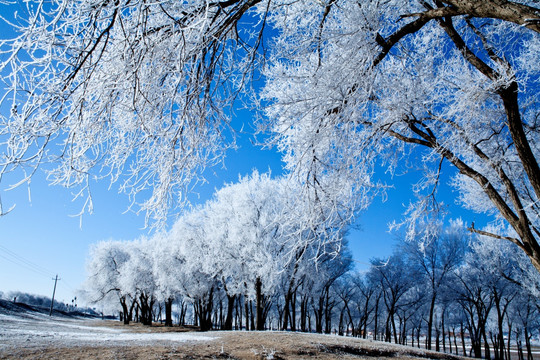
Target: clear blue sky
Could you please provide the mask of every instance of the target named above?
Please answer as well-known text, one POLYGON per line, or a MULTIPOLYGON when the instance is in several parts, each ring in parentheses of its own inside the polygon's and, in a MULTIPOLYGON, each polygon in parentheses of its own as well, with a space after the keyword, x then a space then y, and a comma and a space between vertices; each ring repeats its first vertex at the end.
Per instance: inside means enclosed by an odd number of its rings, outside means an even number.
MULTIPOLYGON (((71 190, 47 185, 43 172, 38 172, 31 182, 31 202, 28 196, 28 188, 23 186, 11 191, 0 190, 4 206, 17 205, 9 215, 0 217, 0 292, 18 291, 51 296, 54 283, 53 278, 57 273, 60 278, 57 289, 56 299, 70 303, 85 277, 85 265, 90 245, 101 240, 130 240, 149 233, 143 229, 145 217, 125 212, 129 204, 127 197, 107 188, 108 183, 96 184, 93 189, 94 213, 83 217, 81 228, 79 217, 70 217, 80 211, 81 203, 73 203, 71 190)), ((387 223, 399 219, 405 206, 411 198, 410 186, 412 175, 395 178, 395 189, 388 190, 388 200, 384 203, 378 198, 369 210, 358 217, 359 229, 349 232, 349 242, 358 270, 367 269, 370 258, 390 256, 395 236, 387 232, 387 223)), ((270 169, 275 177, 283 173, 279 154, 274 151, 261 149, 252 145, 252 138, 248 133, 238 134, 238 151, 230 150, 225 162, 226 169, 216 168, 208 172, 208 184, 196 190, 200 192, 200 198, 193 196, 194 201, 203 201, 209 198, 214 190, 225 183, 237 181, 239 175, 250 174, 254 168, 264 173, 270 169)), ((453 206, 454 217, 463 216, 467 222, 474 220, 481 224, 471 213, 459 211, 453 206)), ((242 122, 251 123, 250 115, 244 112, 234 127, 241 129, 242 122)), ((441 197, 446 203, 453 204, 453 193, 445 193, 441 197)), ((9 30, 0 24, 0 33, 4 36, 9 36, 9 30)), ((4 178, 0 189, 5 189, 10 183, 10 178, 4 178)), ((6 5, 0 5, 0 14, 5 15, 6 5)))
MULTIPOLYGON (((85 277, 85 263, 90 245, 101 240, 130 240, 149 233, 144 228, 144 217, 125 211, 128 205, 127 197, 112 190, 107 190, 107 183, 94 186, 94 214, 83 216, 81 228, 79 217, 69 216, 78 213, 81 203, 72 203, 72 195, 69 189, 48 185, 42 173, 38 173, 31 183, 31 203, 28 198, 28 188, 24 186, 1 194, 5 206, 16 204, 15 210, 0 219, 0 290, 5 293, 16 290, 42 295, 51 296, 54 282, 53 278, 57 273, 61 279, 58 284, 56 299, 70 303, 85 277)), ((347 237, 358 270, 367 269, 370 258, 390 256, 396 235, 387 232, 387 223, 398 220, 411 197, 410 186, 413 177, 408 175, 395 179, 395 188, 388 191, 388 200, 384 203, 378 198, 367 212, 359 215, 358 221, 359 229, 352 230, 347 237)), ((273 175, 281 175, 282 167, 279 154, 274 151, 260 149, 251 144, 252 137, 248 134, 239 134, 238 143, 240 147, 237 151, 230 150, 225 162, 227 169, 215 168, 208 177, 209 183, 200 188, 200 196, 193 196, 194 201, 203 201, 209 198, 215 188, 221 187, 224 183, 237 181, 239 174, 246 175, 257 169, 261 172, 271 169, 273 175)), ((446 202, 452 202, 452 193, 442 195, 446 202)), ((468 216, 467 222, 472 215, 459 211, 460 216, 468 216)), ((248 117, 242 121, 251 121, 248 117)))
MULTIPOLYGON (((125 195, 107 189, 107 183, 96 184, 94 188, 94 214, 83 216, 80 227, 80 218, 70 216, 78 213, 81 203, 72 201, 72 192, 68 189, 48 185, 42 172, 38 172, 31 184, 31 202, 28 197, 28 188, 24 186, 8 191, 2 191, 2 200, 5 206, 17 205, 12 212, 0 218, 0 291, 6 293, 17 290, 30 293, 51 296, 54 282, 53 278, 57 273, 61 279, 57 289, 57 299, 70 303, 85 276, 85 264, 90 244, 103 240, 130 240, 149 233, 144 228, 144 217, 125 211, 129 203, 125 195)), ((237 181, 239 175, 250 174, 254 168, 264 173, 270 169, 275 176, 282 174, 282 165, 279 154, 274 151, 260 149, 251 144, 252 137, 248 134, 239 134, 238 142, 240 147, 237 151, 230 150, 225 162, 226 168, 215 168, 208 177, 209 183, 198 189, 201 196, 193 196, 193 201, 203 201, 209 198, 215 188, 221 187, 224 183, 237 181)), ((361 217, 364 230, 352 231, 349 237, 354 256, 360 267, 365 267, 372 256, 387 256, 391 250, 392 235, 385 233, 385 224, 392 220, 392 214, 400 215, 399 203, 396 210, 389 211, 389 206, 378 203, 369 213, 361 217)), ((401 199, 392 195, 391 207, 395 208, 401 199)))
MULTIPOLYGON (((93 214, 83 216, 81 228, 80 218, 71 216, 79 212, 81 203, 72 201, 72 192, 68 189, 48 185, 43 172, 38 172, 31 184, 31 202, 29 198, 27 185, 8 191, 2 191, 2 200, 5 206, 17 205, 12 212, 0 218, 0 290, 5 293, 16 290, 37 294, 51 296, 54 276, 58 274, 61 279, 58 284, 57 299, 70 302, 85 276, 85 264, 90 244, 103 240, 130 240, 149 233, 144 228, 144 217, 125 211, 129 203, 127 197, 107 188, 108 183, 96 184, 93 189, 95 210, 93 214)), ((273 175, 279 175, 283 172, 279 154, 274 151, 264 150, 252 145, 253 137, 246 133, 238 135, 238 151, 230 150, 225 162, 226 168, 217 167, 208 172, 209 183, 198 189, 200 196, 191 196, 194 202, 207 200, 215 189, 221 187, 224 183, 237 181, 239 175, 249 174, 254 169, 264 172, 271 170, 273 175)), ((371 217, 366 218, 365 231, 352 231, 349 237, 355 258, 367 264, 371 256, 386 256, 390 251, 391 235, 385 233, 385 224, 391 220, 387 206, 374 206, 371 217)), ((6 178, 2 188, 9 184, 9 178, 6 178)))

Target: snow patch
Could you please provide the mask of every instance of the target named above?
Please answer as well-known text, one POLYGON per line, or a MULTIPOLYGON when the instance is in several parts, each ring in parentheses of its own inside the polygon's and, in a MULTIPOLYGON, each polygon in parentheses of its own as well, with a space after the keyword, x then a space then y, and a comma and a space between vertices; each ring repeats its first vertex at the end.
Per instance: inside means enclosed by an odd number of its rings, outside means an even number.
POLYGON ((78 346, 83 342, 87 345, 105 346, 122 343, 132 343, 143 344, 159 342, 181 342, 210 341, 216 338, 211 336, 195 333, 173 332, 142 333, 134 332, 132 328, 112 328, 94 325, 99 324, 99 319, 92 322, 81 320, 68 320, 57 318, 39 319, 35 318, 31 319, 5 315, 0 315, 0 338, 3 343, 0 347, 18 347, 22 345, 40 346, 45 344, 63 347, 78 346))

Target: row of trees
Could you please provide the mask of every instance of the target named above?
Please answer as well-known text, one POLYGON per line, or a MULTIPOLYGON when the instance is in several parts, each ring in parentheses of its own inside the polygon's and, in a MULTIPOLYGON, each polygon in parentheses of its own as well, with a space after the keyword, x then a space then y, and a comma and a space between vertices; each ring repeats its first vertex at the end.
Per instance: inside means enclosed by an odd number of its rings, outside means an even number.
MULTIPOLYGON (((287 293, 279 321, 285 329, 295 319, 296 289, 309 281, 312 289, 323 286, 319 291, 327 292, 330 284, 350 268, 350 256, 344 256, 345 247, 341 228, 332 226, 343 222, 326 216, 325 227, 318 228, 312 224, 322 224, 321 218, 326 210, 319 207, 316 214, 311 204, 302 205, 296 192, 291 189, 286 179, 272 180, 268 174, 262 175, 255 173, 250 177, 241 178, 237 184, 226 186, 217 192, 212 200, 181 217, 168 232, 159 233, 148 239, 124 242, 112 241, 102 242, 93 247, 88 267, 87 296, 92 300, 106 300, 119 303, 122 308, 123 319, 127 323, 132 319, 134 310, 144 324, 151 324, 153 307, 156 302, 164 302, 166 325, 172 325, 172 305, 175 299, 183 299, 192 303, 196 323, 204 330, 211 329, 216 322, 213 311, 219 308, 224 315, 219 317, 219 327, 230 330, 235 316, 237 328, 241 326, 243 312, 246 324, 254 322, 253 327, 260 330, 265 328, 277 288, 286 287, 287 293)), ((185 318, 183 311, 180 318, 185 318)))
POLYGON ((452 221, 445 226, 436 222, 428 224, 430 237, 420 242, 401 241, 389 259, 373 259, 369 269, 363 273, 353 272, 352 260, 342 230, 330 237, 330 231, 316 233, 303 225, 307 217, 293 217, 292 196, 287 181, 256 173, 218 191, 212 200, 181 217, 169 231, 135 241, 107 241, 94 245, 88 265, 87 297, 107 304, 110 308, 119 310, 125 324, 135 319, 147 324, 164 319, 165 325, 172 325, 175 317, 177 323, 198 325, 201 329, 277 329, 359 336, 469 355, 509 359, 511 347, 531 351, 531 338, 538 334, 540 323, 540 277, 525 255, 517 250, 513 244, 489 237, 472 238, 461 221, 452 221), (302 247, 298 247, 298 236, 303 236, 302 247), (328 235, 326 241, 316 238, 328 235))
POLYGON ((513 245, 488 237, 471 238, 460 221, 451 222, 446 228, 439 227, 427 243, 400 242, 388 261, 374 260, 371 267, 363 278, 364 293, 371 297, 371 309, 368 304, 363 308, 364 312, 373 311, 371 325, 375 336, 382 340, 419 346, 424 335, 426 348, 470 356, 500 359, 511 359, 511 351, 517 351, 523 359, 523 345, 526 349, 528 358, 532 359, 531 337, 538 336, 540 325, 540 303, 538 299, 540 278, 532 265, 513 245), (378 317, 377 312, 384 308, 378 317))

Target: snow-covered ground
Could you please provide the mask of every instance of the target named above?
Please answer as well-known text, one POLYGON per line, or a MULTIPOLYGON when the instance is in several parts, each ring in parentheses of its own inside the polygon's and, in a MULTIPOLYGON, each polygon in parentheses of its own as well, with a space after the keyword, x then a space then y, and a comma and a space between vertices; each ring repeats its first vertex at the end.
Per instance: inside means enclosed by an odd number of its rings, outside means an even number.
POLYGON ((24 317, 13 315, 0 314, 0 350, 10 347, 27 347, 31 346, 42 347, 54 346, 61 347, 84 346, 107 346, 107 344, 124 345, 136 344, 143 345, 169 344, 180 342, 208 341, 216 338, 195 333, 168 332, 160 333, 146 333, 136 332, 128 327, 121 327, 117 328, 100 326, 100 320, 76 319, 50 316, 39 314, 29 314, 24 317))

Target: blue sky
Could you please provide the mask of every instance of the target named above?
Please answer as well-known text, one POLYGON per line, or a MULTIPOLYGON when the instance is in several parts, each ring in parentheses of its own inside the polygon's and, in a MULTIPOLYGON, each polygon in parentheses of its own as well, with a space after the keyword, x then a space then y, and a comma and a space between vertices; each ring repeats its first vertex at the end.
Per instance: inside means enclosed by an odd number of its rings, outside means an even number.
MULTIPOLYGON (((115 187, 108 191, 108 182, 93 184, 94 213, 84 215, 82 219, 74 215, 79 213, 82 206, 80 201, 73 202, 72 190, 48 185, 43 171, 38 171, 30 183, 31 201, 28 187, 24 185, 13 190, 5 191, 7 187, 20 179, 8 176, 3 178, 0 184, 0 195, 5 209, 15 204, 13 212, 0 217, 0 291, 6 294, 13 290, 48 296, 52 295, 55 274, 59 275, 56 299, 70 304, 85 278, 85 265, 90 245, 102 240, 132 240, 149 233, 144 227, 144 213, 139 216, 131 212, 126 212, 130 202, 126 196, 118 193, 115 187)), ((250 174, 255 168, 260 172, 271 171, 274 176, 282 175, 282 164, 279 153, 272 150, 265 150, 253 145, 250 112, 239 110, 233 124, 236 130, 244 129, 237 133, 238 151, 230 150, 225 160, 225 168, 215 167, 206 172, 208 183, 193 190, 198 193, 190 196, 193 203, 203 202, 211 197, 214 190, 226 183, 235 182, 239 176, 250 174)), ((349 236, 350 244, 359 268, 366 268, 372 256, 384 257, 390 253, 393 236, 385 232, 387 224, 402 212, 401 202, 406 200, 392 194, 391 199, 385 206, 378 200, 369 213, 361 217, 363 230, 352 230, 349 236)), ((0 21, 0 33, 2 37, 10 37, 11 30, 0 21)), ((10 18, 13 7, 1 6, 0 15, 10 18)), ((9 111, 5 107, 1 111, 9 111)))
MULTIPOLYGON (((85 265, 90 245, 101 240, 131 240, 149 233, 144 228, 144 214, 138 216, 131 212, 125 212, 129 204, 128 198, 114 189, 108 191, 108 182, 93 185, 94 213, 83 217, 81 227, 79 218, 70 216, 79 213, 82 203, 72 201, 72 190, 49 186, 42 171, 38 171, 31 183, 31 202, 26 185, 10 191, 3 190, 15 179, 4 178, 0 186, 0 193, 5 209, 15 204, 15 209, 7 215, 0 217, 0 292, 19 291, 50 296, 54 285, 53 277, 58 274, 60 278, 56 296, 58 300, 70 303, 85 277, 85 265)), ((407 175, 394 178, 395 189, 388 189, 388 200, 384 203, 377 198, 370 209, 358 217, 358 228, 351 231, 348 236, 350 247, 358 269, 367 269, 370 258, 390 256, 396 235, 387 232, 387 224, 394 220, 399 220, 406 204, 412 199, 410 187, 415 175, 407 175)), ((236 181, 239 175, 250 174, 255 168, 260 172, 271 171, 274 176, 282 175, 282 165, 279 154, 272 150, 263 150, 252 143, 254 139, 249 132, 250 113, 239 111, 239 118, 235 120, 235 129, 245 128, 246 132, 238 133, 238 151, 230 150, 225 161, 226 168, 217 167, 207 172, 208 183, 196 189, 200 196, 190 196, 193 202, 202 202, 208 199, 216 188, 220 188, 223 184, 236 181)), ((451 211, 454 217, 463 216, 466 222, 475 221, 480 225, 476 215, 459 210, 454 204, 451 211)), ((453 192, 447 192, 440 195, 447 204, 453 204, 453 192)), ((0 25, 0 31, 5 37, 10 32, 0 25)), ((446 171, 445 178, 451 174, 446 171)))
MULTIPOLYGON (((12 212, 0 218, 0 291, 6 293, 14 290, 50 296, 52 292, 54 275, 58 274, 61 279, 58 284, 56 299, 70 303, 85 276, 85 263, 90 245, 101 240, 129 240, 148 234, 148 230, 144 229, 144 216, 125 211, 129 204, 127 197, 113 189, 107 190, 108 182, 93 184, 94 213, 83 215, 81 227, 80 218, 71 216, 80 212, 81 202, 72 202, 72 190, 48 185, 43 172, 39 170, 30 185, 31 202, 28 195, 28 189, 25 185, 10 191, 2 191, 1 196, 5 207, 16 205, 12 212)), ((193 203, 202 202, 210 198, 214 190, 226 183, 237 181, 239 175, 250 174, 254 168, 261 172, 271 171, 274 176, 282 175, 282 164, 279 153, 272 150, 265 150, 253 145, 253 135, 247 133, 238 133, 238 150, 229 150, 224 167, 216 167, 207 172, 208 183, 196 189, 198 193, 191 196, 193 203)), ((352 230, 349 236, 350 244, 359 268, 366 268, 370 258, 387 256, 391 251, 393 235, 386 233, 386 224, 398 216, 402 210, 401 204, 407 201, 400 189, 390 190, 390 200, 383 205, 378 199, 370 211, 360 217, 362 230, 352 230)), ((249 114, 244 114, 244 118, 237 119, 235 127, 241 128, 242 121, 250 122, 249 114)), ((2 190, 10 183, 7 177, 2 185, 2 190)))
MULTIPOLYGON (((125 211, 129 204, 127 197, 107 188, 108 183, 94 183, 94 213, 84 215, 80 227, 80 218, 69 216, 79 213, 81 202, 72 202, 72 192, 68 189, 48 185, 42 172, 38 172, 31 184, 31 203, 28 198, 28 188, 23 186, 11 191, 2 191, 2 200, 5 206, 17 205, 12 212, 0 218, 0 291, 7 292, 17 290, 30 293, 51 296, 54 283, 53 278, 57 273, 61 279, 58 284, 56 299, 70 303, 85 277, 85 263, 90 245, 101 240, 130 240, 149 233, 144 228, 144 216, 125 211)), ((347 235, 357 269, 367 269, 370 258, 390 256, 396 235, 387 232, 387 223, 399 219, 405 206, 411 198, 410 185, 414 175, 404 175, 394 179, 395 188, 389 189, 387 202, 377 198, 369 210, 358 216, 358 229, 354 229, 347 235)), ((225 183, 237 181, 239 175, 250 174, 254 168, 261 172, 270 170, 274 176, 282 175, 282 163, 276 151, 262 149, 252 144, 253 136, 248 133, 238 133, 238 151, 230 150, 225 161, 226 168, 218 167, 208 172, 208 183, 197 189, 199 195, 192 195, 192 202, 202 202, 210 198, 214 190, 225 183)), ((242 121, 251 122, 248 113, 236 121, 236 127, 241 128, 242 121)), ((453 206, 454 217, 458 213, 468 219, 473 216, 453 206)), ((453 193, 446 193, 441 196, 447 202, 452 202, 453 193)))

